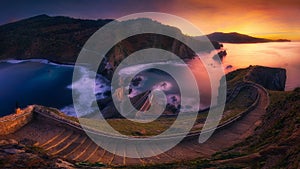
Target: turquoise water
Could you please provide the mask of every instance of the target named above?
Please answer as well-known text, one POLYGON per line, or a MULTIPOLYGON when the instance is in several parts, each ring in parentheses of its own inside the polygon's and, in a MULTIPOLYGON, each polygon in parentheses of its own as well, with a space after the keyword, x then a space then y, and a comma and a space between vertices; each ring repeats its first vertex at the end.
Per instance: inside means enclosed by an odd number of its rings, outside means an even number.
MULTIPOLYGON (((38 104, 50 107, 54 107, 63 110, 67 114, 74 116, 76 115, 72 104, 73 102, 72 97, 72 84, 73 66, 52 64, 42 60, 40 61, 16 61, 0 62, 0 116, 2 116, 13 113, 16 106, 23 108, 31 104, 38 104)), ((77 86, 81 87, 85 82, 94 83, 96 81, 85 76, 87 70, 83 69, 82 76, 73 87, 76 91, 77 86)), ((103 84, 107 84, 102 79, 97 83, 99 90, 95 92, 99 98, 104 97, 103 92, 110 89, 103 84)))
POLYGON ((59 66, 34 62, 10 63, 0 63, 0 114, 1 116, 12 113, 15 109, 16 105, 20 107, 24 107, 30 104, 39 104, 54 107, 61 108, 72 103, 72 96, 70 90, 66 87, 71 84, 72 73, 73 69, 71 67, 63 66, 59 66))

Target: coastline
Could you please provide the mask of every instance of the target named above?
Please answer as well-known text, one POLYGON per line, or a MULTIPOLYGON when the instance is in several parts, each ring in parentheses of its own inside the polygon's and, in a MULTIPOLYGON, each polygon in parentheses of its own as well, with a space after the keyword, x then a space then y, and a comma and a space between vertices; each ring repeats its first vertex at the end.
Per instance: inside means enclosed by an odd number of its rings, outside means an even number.
POLYGON ((9 63, 14 64, 26 62, 33 62, 47 64, 58 66, 74 67, 75 64, 70 62, 59 62, 53 61, 46 59, 3 59, 5 60, 0 60, 0 63, 9 63))

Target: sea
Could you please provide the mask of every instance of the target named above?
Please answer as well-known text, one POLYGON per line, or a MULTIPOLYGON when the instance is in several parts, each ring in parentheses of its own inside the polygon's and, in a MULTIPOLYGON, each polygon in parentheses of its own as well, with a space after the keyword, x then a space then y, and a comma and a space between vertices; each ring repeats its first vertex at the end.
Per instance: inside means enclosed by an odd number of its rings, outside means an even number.
MULTIPOLYGON (((45 60, 33 59, 31 60, 4 60, 0 61, 0 116, 4 116, 13 113, 16 107, 25 107, 32 104, 38 104, 59 109, 67 115, 76 116, 84 116, 88 111, 83 113, 75 112, 73 105, 72 90, 76 91, 80 95, 85 96, 85 86, 95 84, 95 94, 97 99, 101 99, 108 96, 104 94, 112 91, 109 80, 99 74, 95 80, 89 76, 90 70, 84 66, 80 69, 81 76, 72 83, 73 71, 73 65, 56 64, 45 60)), ((223 74, 214 74, 211 70, 221 66, 225 74, 240 68, 244 68, 250 65, 260 65, 264 66, 285 68, 287 71, 286 91, 290 91, 297 87, 300 87, 300 80, 299 76, 300 70, 300 42, 271 42, 269 43, 237 44, 224 43, 224 48, 227 52, 227 56, 223 58, 222 62, 216 61, 213 57, 218 51, 213 51, 209 53, 198 53, 198 57, 186 62, 194 76, 198 85, 201 98, 200 101, 200 108, 203 109, 211 105, 211 99, 215 97, 211 95, 211 90, 214 90, 212 83, 216 84, 223 74)), ((181 103, 181 99, 187 100, 191 98, 181 98, 180 91, 180 86, 178 86, 178 81, 185 86, 190 85, 189 76, 180 73, 180 68, 184 66, 180 63, 168 62, 161 62, 133 66, 122 69, 117 73, 122 77, 135 73, 136 82, 130 86, 132 90, 129 98, 150 89, 156 89, 164 91, 168 102, 177 106, 181 103), (173 66, 175 71, 179 72, 178 77, 172 77, 169 73, 158 70, 161 66, 165 67, 169 66, 173 66)), ((187 105, 180 105, 185 111, 194 110, 192 98, 187 105)))

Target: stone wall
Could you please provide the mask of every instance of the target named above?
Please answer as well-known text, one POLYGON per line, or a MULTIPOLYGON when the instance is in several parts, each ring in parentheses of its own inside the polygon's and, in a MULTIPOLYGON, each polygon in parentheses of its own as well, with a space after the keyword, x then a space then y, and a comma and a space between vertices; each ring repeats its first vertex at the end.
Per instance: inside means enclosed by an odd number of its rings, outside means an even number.
POLYGON ((16 132, 19 129, 25 125, 32 120, 33 113, 32 112, 33 106, 28 106, 28 107, 24 109, 20 112, 17 114, 13 114, 5 116, 0 118, 0 135, 4 135, 16 132))

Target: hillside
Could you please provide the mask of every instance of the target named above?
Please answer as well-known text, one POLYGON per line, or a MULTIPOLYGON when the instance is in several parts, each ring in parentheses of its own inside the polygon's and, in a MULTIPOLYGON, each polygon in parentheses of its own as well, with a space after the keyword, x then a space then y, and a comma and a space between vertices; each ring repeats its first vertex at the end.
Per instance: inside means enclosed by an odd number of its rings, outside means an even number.
MULTIPOLYGON (((266 169, 273 168, 277 168, 298 169, 300 166, 299 159, 300 161, 300 149, 299 145, 300 139, 300 93, 300 88, 297 88, 293 91, 276 91, 268 90, 270 99, 269 105, 266 110, 266 112, 258 123, 252 124, 256 126, 253 134, 242 141, 226 149, 220 151, 207 158, 200 158, 195 160, 176 163, 157 165, 142 167, 146 169, 169 168, 207 168, 209 169, 214 168, 221 169, 262 168, 266 169)), ((249 69, 240 69, 228 74, 227 81, 233 84, 231 81, 237 81, 246 75, 249 69)), ((256 71, 261 72, 262 67, 254 67, 257 68, 249 71, 256 71)), ((280 68, 278 71, 282 71, 280 68)), ((135 168, 141 168, 140 166, 135 168)))
MULTIPOLYGON (((290 40, 284 39, 279 39, 275 40, 262 38, 253 37, 248 35, 242 34, 235 32, 227 33, 219 32, 216 32, 206 35, 211 41, 216 41, 226 43, 256 43, 273 42, 290 42, 290 40)), ((199 40, 203 39, 203 36, 199 36, 195 38, 199 40)))
POLYGON ((299 141, 300 143, 300 131, 299 127, 300 123, 300 116, 299 112, 300 108, 300 88, 298 88, 290 92, 280 92, 270 91, 270 104, 267 109, 267 112, 262 121, 262 125, 256 129, 255 133, 244 141, 224 151, 215 154, 210 163, 217 166, 230 166, 233 168, 242 168, 251 165, 251 168, 284 168, 295 169, 299 168, 300 153, 299 141))
POLYGON ((79 52, 87 39, 98 29, 112 20, 108 19, 104 20, 88 20, 74 19, 62 16, 52 17, 45 15, 40 15, 34 17, 0 26, 0 59, 24 59, 37 58, 46 59, 59 62, 74 62, 79 52))
MULTIPOLYGON (((46 15, 40 15, 34 17, 11 23, 0 26, 0 60, 7 59, 29 59, 33 58, 46 59, 55 62, 74 63, 81 49, 90 36, 100 28, 113 20, 109 19, 89 20, 76 19, 62 16, 51 17, 46 15)), ((117 62, 133 52, 144 48, 155 47, 171 51, 183 58, 191 58, 196 54, 181 42, 172 38, 166 36, 154 34, 147 34, 145 35, 137 35, 124 40, 114 46, 107 55, 111 58, 108 60, 117 62)), ((199 43, 199 50, 201 50, 201 42, 196 41, 191 37, 183 35, 179 29, 156 22, 149 19, 139 19, 139 21, 151 23, 159 29, 167 30, 173 32, 186 39, 192 41, 196 44, 199 43)), ((212 42, 215 48, 221 48, 220 44, 216 42, 212 42)), ((134 24, 136 20, 128 21, 134 24)), ((114 66, 113 62, 110 63, 114 66)))

